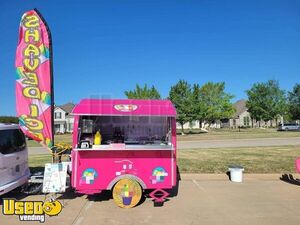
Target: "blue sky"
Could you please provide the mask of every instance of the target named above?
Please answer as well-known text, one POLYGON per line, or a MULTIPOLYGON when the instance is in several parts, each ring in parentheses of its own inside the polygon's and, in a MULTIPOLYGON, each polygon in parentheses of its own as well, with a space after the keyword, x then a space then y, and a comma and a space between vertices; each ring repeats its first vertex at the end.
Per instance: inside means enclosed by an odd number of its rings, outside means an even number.
POLYGON ((50 27, 53 39, 55 103, 59 105, 70 101, 75 103, 85 97, 125 98, 124 90, 133 89, 136 83, 154 85, 161 93, 163 97, 167 97, 170 87, 180 79, 184 79, 191 83, 203 84, 209 81, 217 82, 226 81, 226 91, 235 95, 235 100, 246 97, 245 90, 250 88, 253 83, 275 79, 279 81, 281 88, 291 90, 294 84, 300 81, 300 0, 240 1, 184 0, 146 1, 142 0, 130 1, 123 0, 115 1, 10 1, 0 3, 0 86, 0 115, 15 115, 15 72, 14 63, 20 18, 24 12, 36 7, 43 15, 50 27))

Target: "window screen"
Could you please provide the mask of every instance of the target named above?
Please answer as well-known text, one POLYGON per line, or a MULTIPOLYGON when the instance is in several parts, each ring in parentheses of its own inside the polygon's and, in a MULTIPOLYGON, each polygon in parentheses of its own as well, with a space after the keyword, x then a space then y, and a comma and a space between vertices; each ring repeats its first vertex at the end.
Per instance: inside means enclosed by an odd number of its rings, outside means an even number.
POLYGON ((171 141, 171 131, 170 118, 166 117, 158 117, 136 116, 83 116, 80 123, 81 131, 81 140, 91 140, 97 131, 100 131, 102 138, 102 144, 116 143, 135 144, 166 144, 171 141))

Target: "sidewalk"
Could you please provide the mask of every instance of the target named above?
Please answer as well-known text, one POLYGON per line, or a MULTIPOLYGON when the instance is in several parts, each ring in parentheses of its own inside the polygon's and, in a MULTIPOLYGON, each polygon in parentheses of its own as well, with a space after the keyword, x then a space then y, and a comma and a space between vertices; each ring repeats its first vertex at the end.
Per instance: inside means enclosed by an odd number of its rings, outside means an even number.
MULTIPOLYGON (((292 225, 299 224, 300 218, 300 183, 296 179, 294 184, 280 180, 281 174, 244 174, 244 183, 234 183, 228 180, 228 176, 221 174, 182 174, 179 186, 179 192, 177 197, 170 198, 162 207, 153 207, 153 203, 150 199, 146 199, 142 204, 132 209, 124 209, 118 208, 110 197, 110 193, 105 193, 89 197, 85 196, 76 196, 70 192, 59 198, 65 206, 61 214, 56 217, 47 217, 45 224, 101 225, 105 225, 164 224, 176 225, 193 224, 201 224, 208 225, 212 224, 233 225, 256 225, 260 224, 265 225, 292 225)), ((16 217, 4 216, 0 216, 2 224, 21 224, 16 217)), ((44 200, 44 195, 26 197, 26 200, 44 200)), ((293 177, 300 177, 298 174, 293 177)))

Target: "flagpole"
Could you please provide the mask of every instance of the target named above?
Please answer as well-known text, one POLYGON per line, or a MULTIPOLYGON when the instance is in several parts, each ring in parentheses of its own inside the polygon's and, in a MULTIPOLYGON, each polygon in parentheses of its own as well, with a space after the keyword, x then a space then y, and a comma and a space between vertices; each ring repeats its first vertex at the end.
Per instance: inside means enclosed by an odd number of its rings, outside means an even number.
POLYGON ((53 54, 52 41, 52 37, 51 32, 48 25, 46 21, 40 12, 35 7, 34 10, 36 12, 43 22, 46 28, 48 34, 49 44, 49 56, 50 70, 50 74, 51 92, 51 121, 52 139, 52 148, 46 147, 51 151, 52 155, 52 163, 55 163, 56 159, 55 158, 55 154, 53 154, 53 149, 55 145, 54 132, 54 88, 53 69, 53 54))

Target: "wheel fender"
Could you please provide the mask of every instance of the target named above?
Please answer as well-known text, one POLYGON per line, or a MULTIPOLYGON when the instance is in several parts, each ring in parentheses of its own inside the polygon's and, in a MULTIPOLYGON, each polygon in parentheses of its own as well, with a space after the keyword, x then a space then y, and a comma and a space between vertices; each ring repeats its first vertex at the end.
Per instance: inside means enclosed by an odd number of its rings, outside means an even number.
POLYGON ((111 190, 116 183, 120 180, 125 178, 129 179, 133 179, 137 181, 140 184, 144 191, 146 189, 146 185, 143 181, 143 180, 138 177, 134 175, 129 174, 125 174, 114 178, 109 184, 107 188, 109 190, 111 190))

